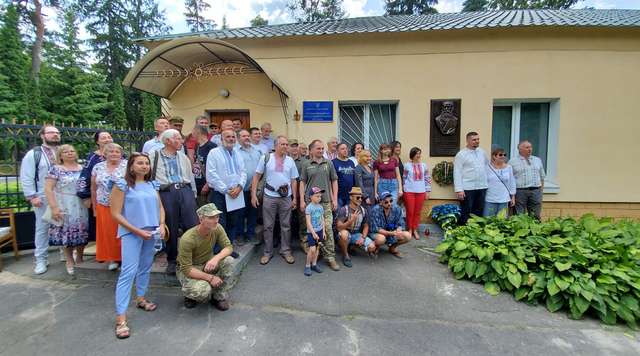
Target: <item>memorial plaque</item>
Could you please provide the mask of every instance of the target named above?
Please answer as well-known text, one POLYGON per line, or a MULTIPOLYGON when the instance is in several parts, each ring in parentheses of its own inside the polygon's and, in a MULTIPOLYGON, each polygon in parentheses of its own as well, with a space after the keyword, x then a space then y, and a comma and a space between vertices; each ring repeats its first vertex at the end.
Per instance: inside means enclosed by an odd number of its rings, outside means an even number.
POLYGON ((447 156, 455 156, 460 148, 460 137, 461 99, 445 99, 443 100, 431 100, 430 123, 430 156, 446 157, 447 156))

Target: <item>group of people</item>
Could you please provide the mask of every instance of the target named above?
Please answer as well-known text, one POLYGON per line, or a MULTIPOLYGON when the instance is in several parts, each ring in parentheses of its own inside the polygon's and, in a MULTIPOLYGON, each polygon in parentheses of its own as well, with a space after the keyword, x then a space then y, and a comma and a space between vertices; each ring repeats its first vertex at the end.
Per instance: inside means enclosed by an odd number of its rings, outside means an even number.
MULTIPOLYGON (((257 226, 262 225, 263 253, 259 262, 266 266, 274 255, 274 235, 279 238, 279 253, 289 265, 295 262, 291 247, 291 235, 297 236, 307 257, 303 273, 307 276, 323 271, 317 262, 321 252, 331 270, 340 271, 336 258, 336 243, 345 267, 353 267, 351 254, 358 249, 375 258, 385 244, 391 256, 403 258, 398 246, 420 237, 418 226, 422 207, 432 188, 429 168, 421 159, 421 148, 413 147, 409 152, 409 162, 402 163, 400 141, 381 145, 375 159, 362 143, 345 144, 332 137, 325 144, 317 138, 308 145, 282 135, 273 135, 268 122, 257 128, 243 129, 241 120, 223 120, 218 127, 206 117, 199 117, 189 135, 182 134, 183 119, 159 117, 154 124, 157 135, 144 144, 142 152, 135 152, 126 157, 123 148, 114 142, 109 132, 99 131, 94 136, 97 147, 80 166, 74 146, 61 144, 60 130, 50 125, 43 126, 40 132, 42 144, 29 151, 23 158, 20 177, 25 196, 34 208, 36 218, 34 274, 47 272, 49 246, 59 246, 69 274, 73 275, 75 264, 82 263, 84 246, 92 239, 96 239, 96 260, 107 263, 110 270, 120 269, 116 290, 116 336, 123 339, 130 335, 126 314, 134 281, 136 285, 136 307, 151 312, 158 306, 145 297, 154 256, 162 245, 167 257, 167 274, 176 274, 182 286, 185 307, 192 308, 199 302, 209 301, 220 310, 229 309, 227 280, 230 274, 230 259, 238 256, 233 247, 249 243, 257 244, 257 226)), ((467 137, 467 147, 457 154, 455 164, 455 190, 462 203, 462 224, 472 214, 493 214, 510 202, 539 214, 535 184, 537 178, 542 185, 544 173, 538 158, 531 156, 531 145, 524 141, 519 146, 521 155, 507 165, 503 151, 493 150, 490 163, 480 148, 478 134, 470 133, 467 137)))
POLYGON ((540 220, 544 185, 545 173, 541 158, 532 155, 533 149, 531 142, 524 140, 518 144, 518 155, 509 160, 504 149, 499 147, 493 148, 489 159, 483 149, 479 147, 480 141, 479 133, 469 132, 466 136, 466 146, 456 154, 454 161, 454 189, 458 198, 461 202, 461 211, 460 224, 466 224, 471 214, 479 216, 494 216, 501 212, 508 213, 509 207, 514 207, 516 214, 528 214, 540 220))

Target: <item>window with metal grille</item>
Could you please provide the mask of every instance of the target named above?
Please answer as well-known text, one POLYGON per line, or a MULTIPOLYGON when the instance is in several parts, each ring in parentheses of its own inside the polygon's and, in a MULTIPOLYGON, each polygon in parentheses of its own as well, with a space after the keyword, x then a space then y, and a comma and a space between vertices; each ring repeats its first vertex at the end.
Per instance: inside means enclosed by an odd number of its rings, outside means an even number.
POLYGON ((339 108, 340 116, 339 135, 340 141, 352 145, 357 142, 363 143, 366 149, 370 150, 373 158, 377 156, 379 146, 384 143, 390 143, 396 139, 396 120, 397 104, 393 103, 383 104, 375 103, 341 103, 339 108))

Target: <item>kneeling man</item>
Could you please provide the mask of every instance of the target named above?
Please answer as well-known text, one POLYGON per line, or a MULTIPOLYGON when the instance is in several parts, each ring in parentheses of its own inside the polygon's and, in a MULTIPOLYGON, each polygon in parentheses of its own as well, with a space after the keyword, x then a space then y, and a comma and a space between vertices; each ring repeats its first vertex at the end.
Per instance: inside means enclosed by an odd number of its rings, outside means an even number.
POLYGON ((372 253, 376 252, 376 247, 371 239, 366 239, 369 232, 369 226, 366 218, 366 210, 362 206, 362 191, 360 187, 352 187, 349 193, 350 200, 349 204, 340 208, 337 214, 336 222, 339 239, 339 245, 343 254, 343 264, 347 267, 352 267, 352 262, 349 253, 349 245, 355 245, 361 247, 367 252, 372 253))
POLYGON ((223 227, 218 223, 221 212, 212 202, 201 207, 196 211, 200 224, 186 231, 180 238, 177 261, 178 265, 177 278, 181 284, 184 297, 184 304, 186 308, 194 308, 198 302, 205 302, 209 300, 212 305, 222 311, 229 309, 228 294, 228 279, 231 275, 230 256, 233 250, 232 246, 223 227), (218 254, 213 255, 213 248, 217 243, 221 249, 218 254))
POLYGON ((405 230, 405 224, 400 207, 394 204, 392 194, 388 192, 382 192, 379 197, 380 199, 380 204, 375 206, 371 209, 369 223, 370 221, 370 229, 369 238, 379 247, 386 243, 389 247, 389 252, 396 257, 402 258, 402 254, 397 249, 398 246, 406 243, 411 239, 411 234, 405 230))

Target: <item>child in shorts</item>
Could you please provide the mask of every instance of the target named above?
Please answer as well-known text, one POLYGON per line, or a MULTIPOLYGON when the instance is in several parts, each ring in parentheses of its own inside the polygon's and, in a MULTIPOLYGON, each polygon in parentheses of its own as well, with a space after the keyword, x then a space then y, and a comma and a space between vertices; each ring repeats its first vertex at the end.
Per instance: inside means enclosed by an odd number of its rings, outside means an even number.
POLYGON ((322 273, 322 271, 317 264, 318 256, 319 255, 318 244, 324 242, 324 211, 322 206, 320 203, 324 190, 317 187, 312 187, 309 192, 310 203, 305 208, 306 225, 309 232, 307 235, 307 241, 309 248, 307 255, 306 264, 304 270, 304 274, 307 276, 311 276, 311 272, 312 270, 318 273, 322 273))

